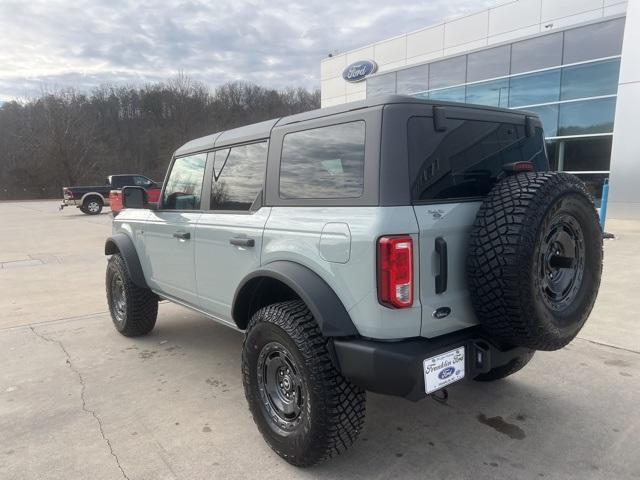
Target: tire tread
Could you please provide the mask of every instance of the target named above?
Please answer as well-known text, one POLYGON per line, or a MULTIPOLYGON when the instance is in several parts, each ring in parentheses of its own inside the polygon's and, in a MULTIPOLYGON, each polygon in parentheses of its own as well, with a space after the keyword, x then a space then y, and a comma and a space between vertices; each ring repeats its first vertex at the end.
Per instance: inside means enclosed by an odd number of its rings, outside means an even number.
POLYGON ((125 336, 130 337, 142 336, 150 332, 154 327, 156 322, 158 309, 158 299, 157 295, 148 289, 140 287, 134 284, 132 280, 125 259, 119 254, 115 254, 110 257, 107 270, 106 283, 107 296, 110 313, 112 310, 109 283, 110 268, 114 268, 119 271, 123 279, 127 304, 126 320, 123 328, 119 328, 114 319, 114 324, 120 333, 125 336))
MULTIPOLYGON (((598 225, 597 213, 583 183, 573 175, 560 172, 534 172, 508 176, 496 184, 478 211, 471 233, 466 267, 468 284, 474 310, 485 329, 493 335, 512 344, 539 350, 555 350, 566 345, 567 340, 559 331, 542 324, 534 313, 532 293, 528 290, 530 283, 532 255, 538 240, 539 228, 555 200, 565 195, 575 195, 583 198, 590 216, 589 222, 598 225)), ((593 307, 600 280, 599 272, 587 305, 584 306, 584 321, 593 307)), ((600 271, 602 261, 600 240, 600 271)))
MULTIPOLYGON (((325 423, 318 429, 320 433, 313 440, 313 446, 297 458, 289 457, 269 442, 269 432, 261 431, 267 442, 277 453, 291 463, 298 466, 309 466, 340 454, 349 448, 357 438, 364 425, 366 394, 363 390, 347 381, 334 366, 329 351, 328 341, 321 333, 315 320, 306 305, 300 300, 291 300, 266 306, 254 314, 246 328, 247 333, 259 322, 269 322, 279 327, 287 333, 299 349, 314 379, 309 387, 314 389, 318 395, 324 399, 324 404, 319 406, 325 411, 317 417, 325 423)), ((243 346, 242 374, 245 393, 250 406, 252 406, 251 380, 247 355, 247 335, 246 334, 243 346)), ((261 424, 257 416, 262 414, 258 409, 249 408, 259 428, 261 424)))

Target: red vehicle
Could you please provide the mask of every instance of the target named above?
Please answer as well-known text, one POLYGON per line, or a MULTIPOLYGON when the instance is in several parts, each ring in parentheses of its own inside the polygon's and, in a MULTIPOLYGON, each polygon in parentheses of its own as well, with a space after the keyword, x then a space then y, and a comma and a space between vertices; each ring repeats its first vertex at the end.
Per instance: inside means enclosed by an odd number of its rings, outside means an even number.
MULTIPOLYGON (((122 196, 122 190, 118 189, 114 189, 109 192, 109 202, 112 213, 114 217, 121 211, 123 207, 122 196)), ((148 202, 151 204, 157 204, 161 191, 161 187, 151 187, 146 190, 148 197, 148 202)))

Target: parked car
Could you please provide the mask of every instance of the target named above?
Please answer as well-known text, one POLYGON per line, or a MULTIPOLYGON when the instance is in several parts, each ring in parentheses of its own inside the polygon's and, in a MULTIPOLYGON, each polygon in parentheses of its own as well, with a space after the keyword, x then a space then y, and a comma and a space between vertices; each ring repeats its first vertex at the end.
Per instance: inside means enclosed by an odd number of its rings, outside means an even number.
POLYGON ((109 194, 112 189, 119 189, 125 186, 139 186, 145 188, 159 187, 156 183, 145 176, 139 175, 125 174, 127 175, 112 175, 106 178, 105 186, 85 186, 63 187, 63 200, 59 210, 61 210, 68 206, 75 206, 81 210, 84 214, 95 215, 101 213, 103 207, 109 205, 109 194))
POLYGON ((307 466, 345 451, 356 439, 363 428, 366 390, 418 400, 461 380, 495 381, 513 374, 527 365, 537 350, 557 350, 568 344, 586 323, 599 289, 602 264, 602 239, 597 213, 582 181, 568 173, 550 172, 541 122, 535 113, 394 96, 377 98, 291 116, 218 133, 189 142, 175 151, 157 208, 149 210, 146 190, 136 187, 123 188, 125 210, 114 220, 112 236, 106 241, 106 292, 113 325, 124 336, 144 335, 154 329, 160 297, 193 309, 244 333, 241 368, 246 399, 259 430, 276 453, 294 465, 307 466))
MULTIPOLYGON (((113 216, 116 217, 123 207, 122 200, 122 192, 121 188, 116 190, 111 190, 109 193, 109 205, 113 216)), ((145 189, 147 193, 147 198, 149 203, 152 208, 157 204, 160 194, 161 189, 158 185, 145 189)))

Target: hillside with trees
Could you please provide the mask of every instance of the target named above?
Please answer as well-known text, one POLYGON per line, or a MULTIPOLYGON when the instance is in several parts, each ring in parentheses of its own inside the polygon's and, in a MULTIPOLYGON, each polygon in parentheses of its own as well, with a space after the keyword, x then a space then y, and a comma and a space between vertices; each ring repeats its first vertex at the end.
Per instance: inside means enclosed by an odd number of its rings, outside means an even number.
POLYGON ((302 88, 279 91, 243 82, 228 83, 212 91, 203 85, 181 76, 170 82, 136 87, 103 86, 87 94, 74 90, 65 90, 46 94, 29 101, 4 103, 0 108, 0 199, 56 198, 61 196, 61 187, 67 185, 102 184, 107 174, 142 173, 156 180, 162 181, 173 151, 188 140, 222 130, 317 108, 321 105, 319 91, 310 92, 302 88))

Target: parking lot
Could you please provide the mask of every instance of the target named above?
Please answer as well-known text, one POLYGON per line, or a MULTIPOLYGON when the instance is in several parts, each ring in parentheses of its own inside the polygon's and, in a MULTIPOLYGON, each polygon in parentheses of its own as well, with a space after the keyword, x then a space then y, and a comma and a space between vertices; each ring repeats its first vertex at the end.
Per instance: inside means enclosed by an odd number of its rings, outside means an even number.
POLYGON ((605 269, 599 298, 591 318, 577 340, 559 352, 539 352, 529 366, 511 378, 494 384, 464 383, 451 388, 445 403, 429 399, 416 403, 372 394, 368 395, 366 428, 353 448, 341 457, 304 471, 287 465, 263 442, 247 409, 240 377, 241 335, 190 311, 168 303, 161 303, 157 326, 150 336, 132 339, 121 336, 112 328, 105 301, 103 244, 111 229, 111 215, 86 216, 73 207, 58 213, 56 201, 0 202, 0 447, 0 479, 104 479, 317 478, 384 479, 391 478, 476 479, 640 479, 639 431, 640 427, 640 344, 638 279, 640 275, 640 222, 609 221, 606 229, 617 236, 605 242, 605 269))

